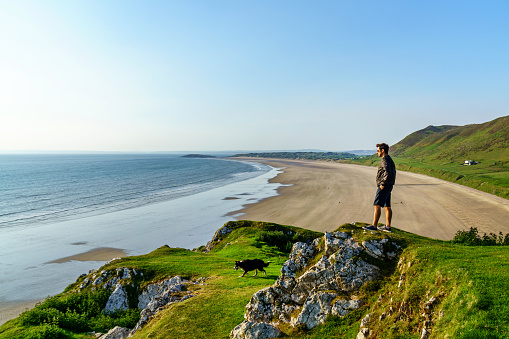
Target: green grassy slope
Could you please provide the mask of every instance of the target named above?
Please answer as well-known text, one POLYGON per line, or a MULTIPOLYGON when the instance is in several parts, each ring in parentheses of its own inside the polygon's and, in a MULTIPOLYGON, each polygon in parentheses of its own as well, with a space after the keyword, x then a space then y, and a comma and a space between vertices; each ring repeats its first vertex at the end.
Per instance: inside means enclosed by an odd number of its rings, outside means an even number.
POLYGON ((509 162, 509 152, 507 152, 509 145, 509 116, 505 116, 482 124, 476 124, 464 126, 430 126, 424 129, 411 134, 393 146, 391 150, 392 154, 398 157, 413 158, 424 158, 428 161, 457 161, 462 162, 468 159, 480 161, 490 161, 509 162))
MULTIPOLYGON (((367 304, 343 318, 330 316, 325 325, 317 327, 310 331, 298 332, 289 335, 294 338, 355 338, 359 330, 360 320, 369 312, 373 320, 369 326, 380 338, 420 338, 426 303, 433 297, 437 298, 428 316, 431 325, 433 338, 509 338, 509 246, 470 247, 422 237, 395 229, 392 234, 364 232, 358 225, 345 224, 338 229, 353 233, 354 238, 361 240, 374 238, 389 237, 403 245, 399 258, 384 268, 385 276, 364 286, 360 293, 367 304)), ((100 269, 113 269, 119 267, 130 267, 144 272, 143 281, 139 281, 140 286, 178 274, 192 280, 207 276, 206 285, 197 285, 192 292, 197 296, 171 306, 159 313, 146 327, 136 333, 134 338, 226 338, 231 330, 242 321, 245 307, 253 293, 274 283, 278 276, 280 267, 287 260, 289 247, 295 241, 314 238, 322 234, 302 229, 262 222, 241 221, 229 223, 236 229, 216 244, 210 253, 204 253, 164 247, 146 255, 125 258, 100 269), (235 259, 258 258, 271 261, 266 275, 239 277, 239 272, 232 270, 235 259)), ((41 326, 24 326, 19 318, 10 321, 0 327, 0 338, 93 338, 92 334, 84 332, 59 331, 59 336, 34 335, 41 326)), ((56 297, 64 299, 73 294, 78 282, 69 286, 65 293, 56 297)), ((89 293, 98 293, 90 289, 89 293)))

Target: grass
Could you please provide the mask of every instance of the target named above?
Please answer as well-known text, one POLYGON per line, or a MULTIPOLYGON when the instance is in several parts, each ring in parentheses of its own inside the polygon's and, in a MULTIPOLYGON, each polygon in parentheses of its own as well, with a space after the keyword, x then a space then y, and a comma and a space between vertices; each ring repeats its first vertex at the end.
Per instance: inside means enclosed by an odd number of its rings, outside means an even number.
MULTIPOLYGON (((360 321, 367 313, 371 313, 370 329, 380 338, 419 338, 425 318, 421 316, 427 302, 433 297, 437 299, 430 317, 432 338, 509 338, 509 246, 469 246, 426 238, 396 229, 390 234, 364 232, 360 227, 347 224, 338 229, 353 233, 354 238, 361 241, 373 238, 389 237, 403 246, 399 259, 382 267, 383 275, 380 279, 364 285, 358 293, 366 302, 364 306, 343 318, 330 316, 325 324, 308 331, 300 329, 289 333, 289 338, 355 338, 359 330, 360 321), (399 281, 403 274, 405 279, 400 287, 399 281)), ((309 240, 322 234, 316 232, 269 223, 242 221, 229 223, 233 231, 218 242, 210 253, 194 252, 190 250, 162 247, 146 255, 124 258, 101 269, 114 269, 118 267, 130 267, 144 272, 143 280, 139 282, 140 286, 175 275, 180 275, 195 280, 201 277, 207 277, 204 285, 196 285, 192 291, 196 296, 183 302, 171 305, 161 312, 141 330, 133 338, 227 338, 231 330, 243 321, 245 307, 253 293, 274 283, 278 276, 280 268, 288 258, 287 243, 296 239, 309 240), (235 259, 258 258, 271 261, 266 275, 239 277, 240 272, 232 270, 235 259)), ((37 326, 24 326, 18 317, 0 327, 0 338, 93 338, 92 334, 84 332, 72 332, 51 324, 41 324, 37 326)), ((64 300, 75 293, 76 283, 70 285, 65 292, 55 298, 64 300)))

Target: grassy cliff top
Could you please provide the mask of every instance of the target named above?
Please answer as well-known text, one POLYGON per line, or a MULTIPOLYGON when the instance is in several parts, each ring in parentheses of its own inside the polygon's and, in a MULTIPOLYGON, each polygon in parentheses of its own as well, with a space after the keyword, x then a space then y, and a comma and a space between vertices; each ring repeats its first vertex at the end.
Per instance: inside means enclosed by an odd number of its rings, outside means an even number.
MULTIPOLYGON (((364 232, 360 224, 345 224, 337 229, 351 234, 358 241, 388 237, 402 246, 398 257, 383 268, 384 275, 377 280, 363 286, 360 293, 367 303, 343 318, 330 316, 325 324, 308 331, 297 331, 289 336, 295 338, 354 338, 359 330, 360 321, 369 312, 374 320, 371 328, 381 338, 420 338, 423 319, 421 314, 431 298, 435 298, 431 314, 432 338, 509 338, 509 293, 506 288, 509 277, 509 246, 467 246, 422 237, 395 229, 391 234, 364 232)), ((202 248, 195 251, 164 246, 146 255, 123 258, 102 267, 97 271, 129 267, 143 273, 143 277, 132 282, 141 288, 152 282, 176 275, 180 275, 192 281, 206 281, 193 288, 193 298, 171 305, 161 312, 132 338, 226 338, 232 329, 242 321, 245 308, 253 293, 274 283, 284 262, 288 259, 289 249, 295 241, 308 242, 323 234, 293 227, 262 222, 236 221, 224 225, 231 229, 231 233, 217 236, 209 253, 202 253, 202 248), (257 258, 271 261, 266 275, 239 277, 239 272, 232 269, 236 260, 257 258)), ((61 294, 48 300, 20 317, 12 320, 0 327, 0 338, 93 338, 91 330, 104 331, 122 321, 128 322, 133 313, 107 319, 102 315, 93 316, 91 307, 101 302, 100 290, 90 286, 78 293, 78 286, 87 277, 81 277, 61 294), (28 325, 26 320, 49 313, 56 315, 44 324, 28 325), (95 324, 95 328, 73 329, 73 318, 86 317, 85 325, 95 324), (51 307, 69 310, 74 307, 66 322, 51 307), (81 310, 77 305, 80 296, 87 295, 81 305, 89 305, 81 310)))

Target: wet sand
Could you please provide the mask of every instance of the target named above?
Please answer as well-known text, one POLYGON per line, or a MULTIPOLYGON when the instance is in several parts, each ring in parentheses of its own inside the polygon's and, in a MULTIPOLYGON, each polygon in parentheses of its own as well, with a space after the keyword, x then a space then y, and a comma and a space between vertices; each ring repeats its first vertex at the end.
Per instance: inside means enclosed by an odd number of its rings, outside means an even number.
POLYGON ((98 248, 82 253, 62 258, 48 262, 49 263, 63 263, 71 261, 107 261, 113 259, 127 256, 127 254, 124 250, 115 248, 104 247, 98 248))
POLYGON ((0 301, 0 326, 9 320, 17 317, 21 313, 34 307, 38 303, 43 301, 44 299, 39 300, 23 301, 10 301, 6 302, 0 301))
MULTIPOLYGON (((371 223, 373 219, 373 201, 376 188, 375 178, 377 169, 374 167, 318 161, 245 158, 242 159, 260 162, 279 168, 284 168, 283 172, 270 181, 288 185, 279 188, 280 195, 268 198, 236 212, 243 214, 236 219, 243 219, 272 222, 306 228, 323 232, 333 230, 344 223, 355 222, 371 223)), ((391 226, 413 233, 437 239, 448 240, 452 239, 457 231, 477 227, 480 233, 509 233, 509 200, 456 184, 414 173, 398 171, 396 183, 392 196, 393 221, 391 226)), ((385 215, 383 211, 379 222, 385 223, 385 215)))
MULTIPOLYGON (((98 248, 82 253, 62 258, 48 262, 48 264, 55 263, 64 263, 72 261, 107 261, 113 259, 127 256, 127 254, 124 250, 115 248, 105 247, 98 248)), ((34 307, 39 302, 45 301, 43 298, 38 300, 8 301, 0 301, 0 325, 1 325, 9 320, 14 318, 26 310, 34 307)))

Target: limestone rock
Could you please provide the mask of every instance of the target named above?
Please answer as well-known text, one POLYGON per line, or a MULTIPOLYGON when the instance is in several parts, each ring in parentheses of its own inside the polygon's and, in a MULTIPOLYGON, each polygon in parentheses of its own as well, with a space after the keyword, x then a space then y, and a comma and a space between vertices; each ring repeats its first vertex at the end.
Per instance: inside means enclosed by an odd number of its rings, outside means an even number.
POLYGON ((221 240, 227 235, 233 231, 233 229, 228 226, 228 223, 221 228, 215 232, 214 236, 212 238, 206 245, 202 252, 207 253, 209 253, 212 248, 221 240))
POLYGON ((244 321, 233 329, 230 334, 230 337, 234 339, 259 339, 274 338, 279 337, 282 333, 279 328, 270 324, 264 323, 252 322, 244 321))
POLYGON ((343 317, 353 310, 357 309, 362 306, 363 306, 364 302, 361 300, 337 300, 332 306, 331 313, 334 315, 343 317))
POLYGON ((120 310, 124 310, 128 309, 128 304, 127 293, 126 293, 124 288, 121 284, 117 284, 113 292, 110 296, 106 304, 104 311, 104 313, 111 313, 120 310))
POLYGON ((184 291, 185 287, 184 283, 189 283, 191 282, 184 281, 181 276, 175 276, 158 283, 148 285, 138 297, 138 308, 141 309, 140 319, 132 331, 132 334, 141 328, 158 312, 168 305, 186 300, 194 296, 195 295, 188 294, 181 297, 178 293, 184 291))
POLYGON ((341 232, 334 232, 332 233, 326 232, 324 237, 325 249, 325 255, 330 255, 338 250, 341 246, 343 242, 343 239, 348 239, 349 235, 347 233, 341 232))
POLYGON ((255 293, 246 307, 245 320, 253 322, 270 322, 272 318, 279 316, 281 312, 276 306, 276 302, 278 295, 272 287, 267 287, 255 293))
POLYGON ((131 279, 131 274, 129 269, 128 268, 124 268, 122 278, 120 279, 131 279))
POLYGON ((356 339, 368 339, 370 334, 370 330, 367 328, 361 328, 358 334, 357 333, 356 339))
POLYGON ((369 241, 365 241, 361 243, 367 253, 376 258, 381 259, 385 257, 384 252, 383 244, 387 242, 388 241, 383 241, 388 239, 386 238, 379 241, 373 240, 369 241))
POLYGON ((326 318, 331 312, 332 306, 332 302, 337 295, 333 293, 320 292, 314 294, 307 299, 304 305, 302 310, 296 319, 292 319, 291 325, 295 327, 300 324, 305 324, 308 329, 311 329, 319 325, 324 323, 326 318))
POLYGON ((293 245, 289 260, 291 260, 295 265, 295 270, 293 271, 298 271, 304 269, 307 264, 308 260, 314 256, 317 251, 316 247, 311 244, 309 245, 302 242, 298 242, 293 245))
POLYGON ((131 330, 127 328, 116 326, 105 334, 99 337, 99 339, 124 339, 129 337, 131 330))
POLYGON ((183 290, 184 286, 181 276, 176 276, 165 280, 159 283, 153 284, 148 285, 144 290, 138 297, 138 308, 142 310, 148 308, 155 309, 163 304, 167 303, 168 299, 171 299, 172 295, 179 292, 183 290))
POLYGON ((361 321, 360 327, 362 328, 367 327, 368 324, 370 320, 371 314, 367 314, 361 321))

